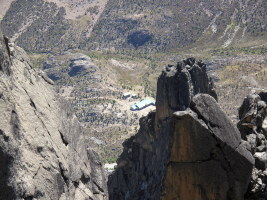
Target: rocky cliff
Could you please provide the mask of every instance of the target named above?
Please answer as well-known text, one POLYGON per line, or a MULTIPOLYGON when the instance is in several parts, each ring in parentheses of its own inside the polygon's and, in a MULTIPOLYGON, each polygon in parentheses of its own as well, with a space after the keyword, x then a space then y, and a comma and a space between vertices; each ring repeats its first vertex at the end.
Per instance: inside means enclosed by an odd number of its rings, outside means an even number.
POLYGON ((151 112, 148 116, 140 119, 140 129, 138 133, 124 143, 124 150, 118 161, 118 166, 116 170, 109 178, 108 184, 110 200, 121 199, 125 200, 150 199, 162 199, 166 200, 175 199, 179 199, 194 200, 198 199, 213 200, 243 200, 249 183, 254 162, 254 159, 241 140, 241 134, 220 108, 215 100, 216 96, 213 86, 206 74, 205 65, 192 59, 188 59, 174 66, 167 66, 158 80, 157 103, 157 108, 155 112, 151 112))
POLYGON ((69 104, 57 95, 53 88, 53 82, 43 72, 34 70, 24 51, 18 47, 12 48, 7 39, 4 39, 0 33, 0 123, 0 199, 23 199, 27 200, 34 199, 59 199, 63 200, 82 199, 87 199, 102 200, 107 198, 105 175, 96 153, 90 150, 89 146, 84 141, 84 130, 80 125, 75 115, 73 115, 69 104))
POLYGON ((267 152, 266 154, 267 146, 267 138, 266 140, 267 132, 267 105, 267 93, 262 92, 258 94, 253 92, 245 98, 239 110, 239 116, 240 120, 238 124, 238 128, 242 134, 242 138, 247 142, 247 147, 253 155, 255 159, 255 166, 253 170, 253 173, 248 192, 246 196, 247 200, 266 199, 267 197, 267 152))

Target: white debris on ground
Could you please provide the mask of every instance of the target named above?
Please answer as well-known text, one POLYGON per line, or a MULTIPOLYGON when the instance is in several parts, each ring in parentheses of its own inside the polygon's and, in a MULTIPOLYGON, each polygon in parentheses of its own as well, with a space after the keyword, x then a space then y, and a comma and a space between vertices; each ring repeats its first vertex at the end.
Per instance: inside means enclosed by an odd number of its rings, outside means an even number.
POLYGON ((112 173, 115 169, 117 167, 117 163, 107 163, 104 165, 104 169, 109 173, 112 173))

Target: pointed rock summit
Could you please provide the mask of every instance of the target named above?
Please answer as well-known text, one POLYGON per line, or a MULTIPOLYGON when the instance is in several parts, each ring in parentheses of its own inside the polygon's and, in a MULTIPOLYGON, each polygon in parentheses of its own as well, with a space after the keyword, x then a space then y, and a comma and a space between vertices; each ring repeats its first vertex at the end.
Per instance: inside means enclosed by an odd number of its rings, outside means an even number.
POLYGON ((139 132, 124 143, 124 150, 118 161, 118 166, 115 172, 110 176, 108 181, 109 195, 111 200, 131 200, 156 199, 171 200, 177 199, 188 200, 243 200, 248 187, 254 162, 254 159, 241 140, 241 135, 238 129, 233 124, 216 102, 217 96, 212 82, 207 76, 205 64, 194 59, 190 58, 174 66, 167 66, 158 79, 156 110, 140 120, 140 128, 139 132))
POLYGON ((209 94, 217 100, 217 95, 215 91, 213 83, 207 74, 206 69, 206 65, 200 61, 195 60, 195 58, 189 58, 181 62, 177 63, 177 65, 168 65, 162 73, 158 79, 157 88, 157 95, 156 99, 157 109, 157 118, 159 121, 167 117, 171 116, 173 112, 185 110, 189 105, 192 99, 196 94, 201 93, 209 94))

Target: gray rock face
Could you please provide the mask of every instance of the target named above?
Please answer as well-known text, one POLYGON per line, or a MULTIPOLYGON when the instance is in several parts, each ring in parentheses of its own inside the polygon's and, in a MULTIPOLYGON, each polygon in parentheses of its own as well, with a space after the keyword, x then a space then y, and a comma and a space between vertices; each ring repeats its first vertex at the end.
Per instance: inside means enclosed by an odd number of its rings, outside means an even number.
POLYGON ((84 130, 80 125, 75 115, 73 115, 69 104, 57 95, 53 88, 42 75, 32 68, 29 60, 22 49, 16 46, 12 57, 11 55, 12 64, 11 66, 7 52, 6 47, 3 43, 3 39, 0 35, 0 62, 1 66, 0 79, 0 160, 0 199, 10 200, 13 199, 44 199, 42 200, 53 199, 68 200, 79 199, 83 200, 88 199, 100 200, 107 199, 107 190, 104 172, 97 156, 84 142, 84 130))
POLYGON ((267 93, 263 93, 257 94, 251 94, 246 97, 243 102, 239 110, 239 118, 238 127, 242 135, 242 138, 249 144, 248 147, 252 153, 255 159, 255 165, 253 170, 253 174, 247 194, 246 199, 250 200, 267 199, 267 151, 266 153, 267 145, 267 131, 266 127, 267 123, 267 105, 266 107, 267 99, 267 93))
MULTIPOLYGON (((140 129, 137 134, 124 143, 124 151, 118 160, 118 166, 116 170, 109 178, 108 184, 110 199, 133 200, 156 199, 170 200, 174 199, 193 200, 199 199, 212 200, 243 200, 249 183, 254 162, 254 159, 251 154, 246 148, 246 143, 242 143, 240 133, 223 111, 219 107, 215 99, 207 94, 216 95, 205 71, 195 70, 191 67, 184 67, 183 72, 178 70, 180 64, 175 67, 167 67, 158 80, 157 107, 156 112, 152 112, 146 117, 140 120, 140 129), (195 95, 199 92, 209 93, 195 95), (199 85, 204 83, 205 87, 199 85)), ((197 63, 192 58, 183 63, 191 65, 190 61, 197 63)))

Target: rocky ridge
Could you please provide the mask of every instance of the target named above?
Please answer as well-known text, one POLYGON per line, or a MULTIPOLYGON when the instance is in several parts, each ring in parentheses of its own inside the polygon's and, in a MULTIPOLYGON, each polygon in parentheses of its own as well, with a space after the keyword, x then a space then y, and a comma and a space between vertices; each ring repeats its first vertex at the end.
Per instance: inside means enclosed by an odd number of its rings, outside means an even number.
POLYGON ((90 149, 90 144, 85 143, 84 133, 85 131, 80 125, 69 104, 54 91, 53 86, 53 81, 46 76, 43 72, 34 70, 27 56, 21 48, 17 47, 11 52, 8 40, 4 40, 1 33, 0 40, 0 119, 0 152, 1 156, 0 189, 0 199, 59 199, 63 200, 72 199, 89 199, 100 200, 107 199, 107 191, 105 174, 97 154, 90 149))
POLYGON ((182 62, 178 62, 176 66, 172 65, 168 65, 162 73, 158 79, 157 86, 156 105, 157 103, 157 116, 158 120, 163 119, 163 120, 167 117, 172 115, 175 111, 185 110, 189 105, 193 97, 194 96, 199 93, 204 93, 209 94, 217 100, 217 95, 214 89, 213 81, 208 77, 206 70, 206 65, 200 61, 197 61, 193 58, 189 58, 182 62))
POLYGON ((151 113, 146 117, 140 119, 140 128, 139 132, 124 143, 124 150, 118 161, 118 166, 114 173, 109 177, 108 185, 110 198, 111 200, 120 199, 130 200, 141 199, 206 199, 213 200, 217 199, 226 200, 242 200, 247 190, 254 162, 254 159, 241 140, 241 135, 238 130, 218 105, 215 99, 216 95, 212 84, 207 77, 206 72, 205 65, 192 59, 188 59, 174 66, 167 66, 158 80, 157 103, 157 110, 151 113), (181 90, 181 88, 186 88, 186 90, 181 90))
POLYGON ((236 47, 245 46, 259 46, 266 47, 266 7, 266 1, 259 0, 245 1, 247 0, 220 1, 212 0, 208 2, 204 1, 189 0, 185 2, 181 0, 177 1, 165 0, 144 1, 136 0, 130 2, 123 0, 79 0, 75 1, 65 0, 29 0, 25 1, 19 0, 6 0, 9 2, 4 1, 0 1, 0 5, 3 9, 4 14, 1 25, 7 35, 13 39, 17 43, 28 51, 41 52, 51 52, 65 50, 74 48, 96 50, 104 50, 136 53, 136 51, 148 53, 170 51, 179 47, 189 47, 196 46, 203 50, 203 46, 209 48, 213 47, 218 48, 232 46, 236 47))

